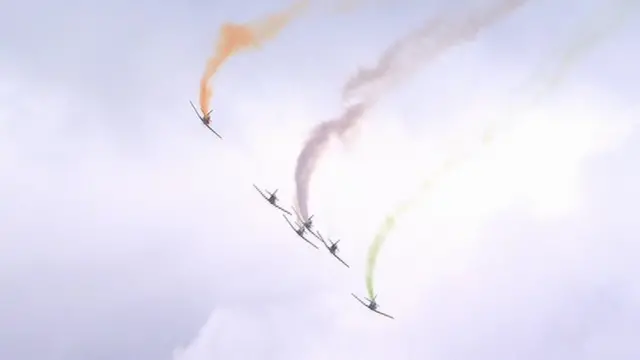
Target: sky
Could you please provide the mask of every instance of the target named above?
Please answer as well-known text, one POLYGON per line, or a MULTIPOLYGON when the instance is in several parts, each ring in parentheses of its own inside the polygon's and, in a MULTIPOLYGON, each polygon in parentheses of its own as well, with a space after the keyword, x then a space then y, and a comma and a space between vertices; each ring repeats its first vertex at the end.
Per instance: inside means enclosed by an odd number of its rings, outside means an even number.
POLYGON ((491 0, 449 2, 365 1, 351 12, 337 12, 325 3, 296 21, 259 51, 242 53, 228 61, 214 79, 212 126, 225 138, 221 142, 199 123, 187 101, 197 101, 199 80, 223 22, 247 22, 288 6, 287 1, 85 1, 84 0, 0 2, 0 156, 0 359, 51 360, 357 359, 594 360, 639 358, 640 304, 638 221, 640 144, 638 95, 640 50, 637 16, 632 17, 571 67, 563 82, 501 131, 490 148, 479 142, 483 124, 532 91, 539 70, 558 62, 564 46, 580 29, 580 20, 615 1, 533 0, 505 19, 427 64, 380 100, 349 143, 333 142, 313 180, 309 203, 321 233, 340 239, 340 255, 352 266, 348 270, 323 250, 315 250, 296 237, 281 217, 250 185, 278 190, 283 205, 293 203, 295 159, 312 126, 341 112, 341 87, 359 67, 373 65, 384 48, 434 15, 491 0), (446 175, 398 225, 385 244, 375 272, 380 309, 395 316, 395 321, 378 316, 358 304, 349 293, 365 295, 366 252, 385 216, 420 186, 451 153, 471 154, 466 162, 446 175))

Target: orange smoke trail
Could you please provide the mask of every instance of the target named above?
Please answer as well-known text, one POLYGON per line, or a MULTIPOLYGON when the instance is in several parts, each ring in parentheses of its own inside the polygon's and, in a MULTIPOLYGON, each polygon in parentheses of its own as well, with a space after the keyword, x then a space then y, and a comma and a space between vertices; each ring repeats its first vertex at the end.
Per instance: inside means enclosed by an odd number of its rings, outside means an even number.
POLYGON ((206 114, 210 112, 209 104, 213 94, 213 90, 210 84, 212 78, 218 70, 230 57, 243 50, 258 49, 265 41, 270 40, 277 36, 289 23, 304 12, 307 8, 310 2, 309 0, 303 0, 295 3, 285 10, 255 22, 247 24, 235 24, 229 23, 223 24, 220 30, 220 37, 214 55, 208 59, 200 83, 200 96, 199 101, 202 112, 206 114))

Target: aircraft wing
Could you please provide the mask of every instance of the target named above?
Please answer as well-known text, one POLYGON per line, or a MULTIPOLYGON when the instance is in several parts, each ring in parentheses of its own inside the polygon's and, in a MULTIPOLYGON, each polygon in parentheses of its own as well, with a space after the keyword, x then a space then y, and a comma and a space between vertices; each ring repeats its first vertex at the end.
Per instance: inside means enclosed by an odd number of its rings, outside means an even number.
POLYGON ((264 197, 267 201, 268 199, 268 198, 263 192, 263 191, 254 184, 253 183, 253 187, 262 195, 263 199, 264 197))
POLYGON ((391 319, 393 319, 395 318, 390 315, 384 313, 377 310, 371 310, 379 314, 387 317, 391 319))
POLYGON ((327 242, 320 236, 316 236, 323 244, 327 249, 328 250, 330 251, 331 248, 327 242))
POLYGON ((315 237, 319 240, 322 241, 325 246, 327 246, 326 242, 324 240, 320 234, 310 230, 309 232, 315 237))
POLYGON ((208 128, 219 138, 222 139, 221 135, 220 135, 212 128, 210 128, 212 127, 208 125, 204 125, 208 128))
POLYGON ((286 215, 282 214, 285 219, 292 229, 296 232, 297 232, 297 230, 291 222, 286 215))
POLYGON ((197 109, 194 104, 190 101, 190 103, 192 107, 200 119, 202 119, 202 117, 197 109))
POLYGON ((348 268, 350 268, 350 266, 343 260, 337 255, 333 253, 332 254, 333 256, 341 262, 348 268))
POLYGON ((300 235, 298 236, 300 237, 309 244, 315 248, 318 249, 318 247, 313 243, 304 237, 305 236, 300 235))
POLYGON ((293 229, 297 234, 298 230, 288 218, 283 214, 282 214, 285 219, 292 229, 293 229))
POLYGON ((362 305, 368 308, 368 305, 362 300, 354 294, 352 292, 352 296, 358 300, 362 305))
POLYGON ((285 213, 289 215, 293 215, 289 211, 276 204, 273 204, 273 206, 279 209, 285 213))

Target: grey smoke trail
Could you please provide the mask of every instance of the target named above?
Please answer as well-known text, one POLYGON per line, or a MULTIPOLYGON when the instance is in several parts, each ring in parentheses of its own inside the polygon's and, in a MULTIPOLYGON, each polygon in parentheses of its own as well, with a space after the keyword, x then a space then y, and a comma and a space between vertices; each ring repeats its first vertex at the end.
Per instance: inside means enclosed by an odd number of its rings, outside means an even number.
POLYGON ((501 19, 527 2, 529 0, 502 0, 482 9, 476 10, 459 17, 441 15, 428 21, 420 28, 399 39, 383 52, 375 66, 367 69, 361 69, 343 85, 343 100, 349 103, 338 118, 323 122, 314 128, 298 156, 295 173, 296 187, 296 197, 300 214, 304 220, 308 219, 308 207, 309 187, 313 173, 332 136, 344 137, 347 132, 355 127, 367 112, 384 93, 410 76, 424 64, 435 59, 445 51, 454 46, 474 39, 479 31, 501 19))

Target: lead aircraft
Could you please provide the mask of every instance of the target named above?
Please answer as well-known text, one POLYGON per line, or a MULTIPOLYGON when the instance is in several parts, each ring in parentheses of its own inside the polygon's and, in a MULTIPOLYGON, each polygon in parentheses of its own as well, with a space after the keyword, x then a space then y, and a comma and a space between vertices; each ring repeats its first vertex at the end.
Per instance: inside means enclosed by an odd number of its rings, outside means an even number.
POLYGON ((201 116, 199 111, 196 108, 192 102, 190 100, 190 103, 192 107, 203 124, 212 131, 215 135, 221 139, 223 138, 210 126, 211 121, 210 116, 210 115, 213 110, 209 111, 210 112, 201 116))

